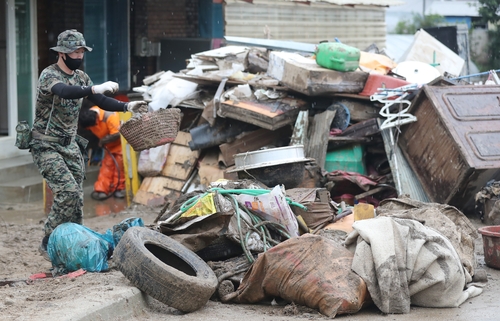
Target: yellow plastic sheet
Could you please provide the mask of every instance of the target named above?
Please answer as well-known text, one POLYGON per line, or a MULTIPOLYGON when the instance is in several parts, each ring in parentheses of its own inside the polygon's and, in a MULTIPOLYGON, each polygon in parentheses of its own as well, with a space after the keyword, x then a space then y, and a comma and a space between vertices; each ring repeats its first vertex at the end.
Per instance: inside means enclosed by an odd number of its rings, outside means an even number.
POLYGON ((217 212, 216 206, 215 205, 213 193, 210 193, 198 199, 194 205, 181 215, 181 217, 187 218, 188 217, 199 216, 203 216, 213 214, 217 212))

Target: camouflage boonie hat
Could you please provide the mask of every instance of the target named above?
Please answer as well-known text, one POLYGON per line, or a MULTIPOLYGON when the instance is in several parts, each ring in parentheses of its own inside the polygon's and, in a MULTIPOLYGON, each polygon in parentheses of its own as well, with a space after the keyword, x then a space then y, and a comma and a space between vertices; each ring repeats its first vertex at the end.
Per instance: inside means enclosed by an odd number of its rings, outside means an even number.
POLYGON ((67 30, 59 34, 57 44, 57 46, 49 49, 57 52, 66 53, 70 53, 80 48, 83 48, 90 52, 92 48, 87 46, 84 38, 82 34, 74 29, 70 29, 72 30, 67 30))

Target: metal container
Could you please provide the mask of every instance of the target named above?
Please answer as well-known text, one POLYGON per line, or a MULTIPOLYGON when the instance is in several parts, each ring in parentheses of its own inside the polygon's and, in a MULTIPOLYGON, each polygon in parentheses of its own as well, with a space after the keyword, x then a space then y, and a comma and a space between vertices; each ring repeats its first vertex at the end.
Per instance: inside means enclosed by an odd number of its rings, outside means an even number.
POLYGON ((298 145, 294 146, 290 146, 257 150, 257 151, 248 152, 237 154, 234 157, 236 167, 232 170, 227 172, 231 172, 258 168, 298 162, 304 162, 310 160, 304 157, 304 149, 303 145, 298 145))
POLYGON ((303 180, 305 168, 305 162, 312 160, 304 157, 304 149, 302 145, 266 149, 238 154, 234 155, 235 163, 235 168, 227 172, 238 172, 239 179, 250 178, 256 179, 270 187, 282 184, 288 189, 297 187, 303 180))
POLYGON ((417 121, 401 127, 402 132, 399 138, 399 145, 414 172, 418 178, 431 201, 455 206, 466 214, 474 214, 474 196, 490 179, 500 179, 500 105, 499 101, 500 93, 500 86, 433 86, 425 85, 413 101, 409 112, 417 117, 417 121))

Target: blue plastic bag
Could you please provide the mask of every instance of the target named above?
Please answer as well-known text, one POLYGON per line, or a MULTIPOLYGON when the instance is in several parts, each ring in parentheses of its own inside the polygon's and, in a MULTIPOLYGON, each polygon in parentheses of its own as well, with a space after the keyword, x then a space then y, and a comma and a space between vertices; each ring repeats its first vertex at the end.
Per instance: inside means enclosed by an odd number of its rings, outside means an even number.
POLYGON ((89 272, 99 272, 108 270, 108 259, 111 255, 114 248, 113 237, 108 229, 107 234, 100 234, 82 225, 74 223, 63 223, 55 228, 49 239, 47 249, 48 253, 53 265, 59 269, 63 268, 66 272, 70 272, 83 269, 89 272))
POLYGON ((133 226, 137 226, 144 227, 144 224, 142 219, 141 218, 137 218, 131 217, 133 218, 128 218, 117 224, 113 226, 113 230, 112 235, 113 233, 114 246, 116 247, 121 238, 127 229, 133 226))

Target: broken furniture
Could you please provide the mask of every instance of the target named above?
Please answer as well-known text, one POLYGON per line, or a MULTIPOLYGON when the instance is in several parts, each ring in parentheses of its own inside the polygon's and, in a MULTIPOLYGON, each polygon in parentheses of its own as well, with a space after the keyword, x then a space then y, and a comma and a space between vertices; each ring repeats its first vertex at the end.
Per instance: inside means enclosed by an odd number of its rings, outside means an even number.
POLYGON ((189 182, 195 168, 199 155, 199 150, 192 151, 188 144, 192 139, 190 134, 185 132, 178 132, 175 141, 171 143, 165 164, 161 173, 161 175, 153 177, 145 177, 142 182, 139 189, 134 197, 133 202, 150 206, 164 205, 166 198, 176 199, 181 195, 185 187, 189 182))
POLYGON ((500 179, 500 111, 499 106, 500 86, 433 86, 425 85, 415 98, 409 112, 417 117, 419 121, 401 127, 402 132, 399 138, 399 145, 413 170, 419 179, 426 193, 433 202, 448 204, 455 206, 465 212, 473 213, 474 201, 474 196, 490 179, 500 179))

